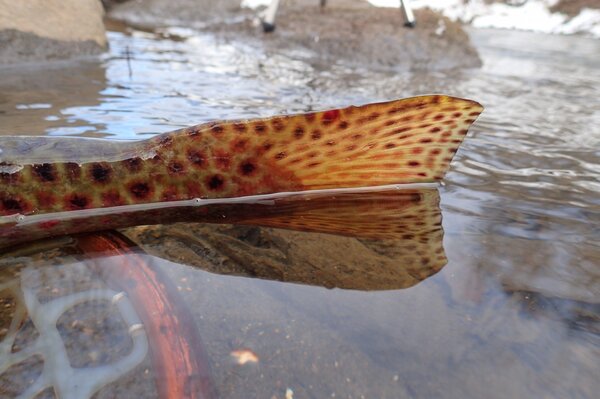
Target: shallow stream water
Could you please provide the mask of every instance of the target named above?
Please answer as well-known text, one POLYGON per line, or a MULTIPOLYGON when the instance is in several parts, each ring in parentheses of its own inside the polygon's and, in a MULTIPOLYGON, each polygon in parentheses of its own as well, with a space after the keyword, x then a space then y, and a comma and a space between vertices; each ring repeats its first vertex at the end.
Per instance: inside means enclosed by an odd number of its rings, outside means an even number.
MULTIPOLYGON (((233 119, 312 110, 438 92, 477 100, 486 107, 455 159, 439 193, 444 233, 443 244, 448 263, 436 274, 411 271, 412 281, 378 286, 361 274, 360 264, 404 268, 394 249, 359 239, 277 229, 222 226, 125 231, 132 239, 147 242, 150 250, 144 257, 173 282, 188 308, 212 367, 212 377, 221 397, 300 398, 532 398, 593 398, 600 389, 600 178, 600 40, 495 30, 470 30, 470 35, 484 62, 482 69, 431 73, 374 72, 354 66, 320 65, 308 53, 270 55, 253 46, 221 41, 210 35, 182 29, 159 32, 109 32, 111 50, 100 62, 94 61, 0 70, 0 135, 75 135, 131 140, 214 119, 233 119), (257 358, 241 366, 239 353, 252 353, 257 358), (160 232, 166 231, 171 239, 160 241, 160 232), (331 277, 328 269, 336 269, 342 277, 331 277)), ((60 253, 52 243, 21 248, 17 254, 1 257, 4 294, 17 270, 28 272, 16 278, 30 291, 42 287, 64 294, 102 285, 89 277, 84 260, 72 253, 60 253)), ((64 319, 57 329, 84 349, 70 353, 71 364, 111 362, 107 347, 124 354, 134 346, 119 334, 125 323, 100 305, 86 320, 105 333, 102 337, 64 333, 78 320, 64 319)), ((154 391, 152 366, 147 358, 132 373, 99 392, 96 397, 151 396, 154 391)), ((4 396, 11 397, 33 379, 37 369, 29 366, 1 375, 4 396)), ((5 297, 6 310, 14 305, 5 297)))

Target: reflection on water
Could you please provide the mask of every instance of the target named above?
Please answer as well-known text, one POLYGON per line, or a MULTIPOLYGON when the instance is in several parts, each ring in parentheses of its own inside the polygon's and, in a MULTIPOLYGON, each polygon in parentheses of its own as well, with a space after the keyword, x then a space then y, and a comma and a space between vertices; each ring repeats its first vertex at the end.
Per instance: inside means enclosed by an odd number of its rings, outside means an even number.
MULTIPOLYGON (((215 385, 224 398, 283 397, 289 387, 296 397, 463 397, 467 398, 594 397, 600 386, 596 376, 599 365, 600 231, 599 173, 600 107, 594 100, 600 90, 597 70, 600 41, 506 31, 480 30, 470 32, 485 64, 481 70, 403 75, 348 68, 341 63, 317 68, 307 57, 268 56, 260 49, 243 47, 189 31, 179 31, 182 40, 169 40, 148 32, 111 33, 111 54, 99 65, 84 64, 47 75, 25 71, 0 72, 0 134, 83 135, 131 139, 213 119, 247 117, 338 106, 435 91, 479 100, 487 108, 459 152, 440 192, 445 231, 444 248, 449 263, 439 272, 409 288, 367 292, 324 288, 317 285, 348 287, 363 276, 364 264, 388 270, 401 263, 388 245, 375 245, 367 239, 265 227, 184 224, 167 227, 125 228, 124 233, 151 254, 144 258, 172 280, 191 314, 210 359, 215 385), (259 363, 236 364, 231 352, 245 348, 256 354, 259 363), (242 276, 299 282, 309 275, 308 285, 262 280, 242 276), (126 50, 131 54, 132 77, 128 73, 126 50), (304 276, 293 273, 298 267, 311 271, 304 276)), ((47 245, 43 250, 28 245, 4 260, 7 275, 39 258, 56 259, 39 263, 60 275, 60 267, 80 261, 76 249, 47 245), (75 260, 65 261, 64 251, 75 260)), ((111 386, 130 396, 153 393, 153 366, 148 362, 111 386)), ((123 326, 105 315, 97 322, 117 331, 123 326)), ((31 379, 41 368, 31 365, 23 378, 31 379)), ((114 336, 115 348, 125 351, 128 345, 114 336)), ((64 275, 78 279, 75 269, 65 269, 64 275)))
MULTIPOLYGON (((426 185, 407 185, 390 188, 376 188, 352 190, 325 190, 301 193, 267 195, 205 201, 207 205, 198 206, 195 201, 178 201, 168 207, 144 209, 137 206, 113 208, 119 213, 112 215, 103 210, 91 214, 87 212, 70 212, 62 219, 53 214, 38 222, 0 223, 0 247, 5 248, 15 244, 61 235, 145 225, 160 225, 130 230, 139 243, 161 256, 203 266, 207 261, 194 252, 189 258, 181 258, 188 248, 200 245, 199 241, 211 236, 203 231, 209 227, 199 223, 234 224, 252 226, 281 227, 294 230, 328 233, 360 238, 360 244, 339 238, 353 254, 345 257, 349 262, 342 266, 334 264, 337 256, 323 264, 316 258, 314 267, 304 267, 289 260, 260 269, 254 269, 250 275, 285 281, 292 281, 343 288, 368 289, 390 289, 407 287, 440 270, 446 262, 442 244, 443 235, 438 190, 426 185), (361 256, 362 252, 356 246, 373 249, 369 257, 361 256), (196 222, 189 225, 170 225, 176 222, 196 222)), ((229 256, 249 257, 248 250, 230 248, 229 256)), ((226 272, 226 266, 208 269, 220 273, 226 272)), ((224 252, 227 244, 222 242, 219 251, 224 252)), ((243 276, 251 269, 244 269, 243 276)), ((339 243, 331 246, 339 249, 339 243)))
MULTIPOLYGON (((183 267, 162 259, 138 253, 127 238, 117 233, 96 233, 57 243, 51 241, 9 251, 1 259, 3 274, 0 287, 0 301, 5 304, 0 324, 4 326, 1 348, 0 371, 4 394, 30 396, 52 388, 61 397, 89 397, 98 390, 114 392, 115 387, 110 384, 123 374, 149 374, 148 361, 152 364, 157 389, 161 397, 183 397, 190 392, 199 393, 188 397, 215 397, 214 388, 208 360, 198 335, 199 329, 191 324, 192 316, 167 276, 159 270, 165 267, 183 267), (33 335, 37 337, 29 341, 20 337, 33 335)), ((349 256, 353 263, 344 264, 342 259, 314 264, 287 262, 284 268, 246 268, 246 276, 324 286, 366 290, 407 288, 440 270, 446 262, 442 245, 441 219, 437 188, 414 189, 332 194, 300 194, 265 203, 228 204, 206 209, 205 219, 209 220, 216 215, 227 220, 248 224, 279 225, 300 230, 343 234, 348 237, 331 237, 319 233, 321 240, 343 246, 346 252, 356 250, 357 245, 379 254, 378 262, 356 264, 360 252, 349 256)), ((180 249, 169 243, 171 237, 194 238, 196 225, 181 224, 162 232, 143 230, 134 235, 142 244, 182 262, 181 256, 172 256, 180 249)), ((268 257, 246 251, 247 259, 258 265, 269 261, 268 257)), ((234 354, 255 353, 243 348, 230 352, 234 354)), ((227 267, 217 272, 228 274, 227 267)), ((142 389, 153 389, 148 384, 142 389)), ((202 262, 206 258, 195 256, 202 262)), ((187 262, 196 263, 192 257, 187 262)))

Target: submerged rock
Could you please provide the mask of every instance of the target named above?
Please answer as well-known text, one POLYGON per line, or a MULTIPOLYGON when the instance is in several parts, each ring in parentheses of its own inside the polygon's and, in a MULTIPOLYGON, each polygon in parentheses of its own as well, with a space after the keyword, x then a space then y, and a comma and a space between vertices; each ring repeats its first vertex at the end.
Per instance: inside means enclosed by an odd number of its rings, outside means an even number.
POLYGON ((211 32, 229 40, 243 40, 265 48, 270 53, 280 52, 309 53, 312 62, 329 64, 335 62, 379 69, 410 70, 440 70, 481 66, 481 61, 468 36, 459 23, 452 21, 438 13, 427 9, 415 11, 417 26, 413 29, 404 27, 404 23, 400 10, 374 7, 362 0, 346 0, 330 1, 326 7, 320 7, 318 1, 308 1, 282 2, 277 18, 277 30, 269 35, 262 32, 255 12, 238 8, 239 1, 226 1, 215 4, 205 1, 181 0, 153 0, 144 2, 132 1, 114 7, 110 13, 111 17, 148 28, 178 25, 196 28, 211 32))
POLYGON ((0 0, 0 64, 7 64, 31 61, 38 61, 69 58, 83 55, 98 54, 106 49, 107 43, 103 21, 103 10, 100 2, 96 0, 32 0, 24 1, 0 0))

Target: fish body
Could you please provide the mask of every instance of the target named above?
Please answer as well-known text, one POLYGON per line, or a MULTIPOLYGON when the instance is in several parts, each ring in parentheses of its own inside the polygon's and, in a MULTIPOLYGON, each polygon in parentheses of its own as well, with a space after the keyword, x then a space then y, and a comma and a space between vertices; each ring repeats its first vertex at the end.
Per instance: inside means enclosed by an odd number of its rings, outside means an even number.
POLYGON ((471 125, 484 108, 474 101, 441 95, 431 95, 319 112, 240 121, 212 122, 158 135, 150 139, 134 142, 124 142, 81 138, 7 137, 0 138, 0 224, 14 224, 28 217, 44 217, 42 223, 48 223, 51 215, 72 211, 118 209, 132 205, 176 203, 199 199, 233 198, 284 192, 440 181, 448 169, 451 161, 471 125))

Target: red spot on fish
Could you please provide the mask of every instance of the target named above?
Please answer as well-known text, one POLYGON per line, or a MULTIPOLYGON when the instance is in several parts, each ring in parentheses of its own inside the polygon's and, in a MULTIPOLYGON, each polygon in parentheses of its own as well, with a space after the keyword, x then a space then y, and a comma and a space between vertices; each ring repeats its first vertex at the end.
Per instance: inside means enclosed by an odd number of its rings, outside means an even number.
POLYGON ((217 168, 223 171, 227 171, 230 170, 231 166, 231 159, 230 155, 226 152, 222 151, 216 151, 213 155, 213 159, 215 163, 217 168))
POLYGON ((398 134, 406 132, 411 130, 413 128, 409 127, 400 127, 402 128, 398 128, 392 131, 393 134, 398 134))
POLYGON ((330 110, 323 113, 322 122, 324 125, 328 125, 332 123, 338 118, 340 114, 340 110, 330 110))
POLYGON ((271 123, 273 127, 276 132, 280 132, 285 129, 285 125, 283 122, 280 118, 276 118, 272 120, 271 123))
POLYGON ((244 138, 238 138, 234 140, 233 140, 230 147, 232 151, 238 152, 242 153, 247 151, 248 145, 248 139, 244 138))
POLYGON ((163 201, 174 201, 179 199, 178 192, 178 190, 176 186, 171 186, 165 189, 164 189, 161 195, 162 202, 163 201))
POLYGON ((45 208, 51 207, 55 204, 56 200, 55 196, 50 192, 46 191, 41 191, 36 194, 36 198, 40 207, 45 208))
POLYGON ((414 154, 419 154, 423 152, 423 148, 419 147, 416 147, 411 150, 411 152, 414 154))
POLYGON ((61 223, 57 220, 48 220, 50 221, 41 222, 38 224, 39 228, 43 229, 44 230, 48 230, 52 229, 61 223))
POLYGON ((304 115, 305 119, 309 122, 313 122, 316 118, 316 114, 314 113, 308 113, 304 115))
POLYGON ((125 203, 124 199, 122 197, 119 192, 115 190, 112 190, 101 194, 102 203, 104 207, 119 206, 124 205, 125 203))

